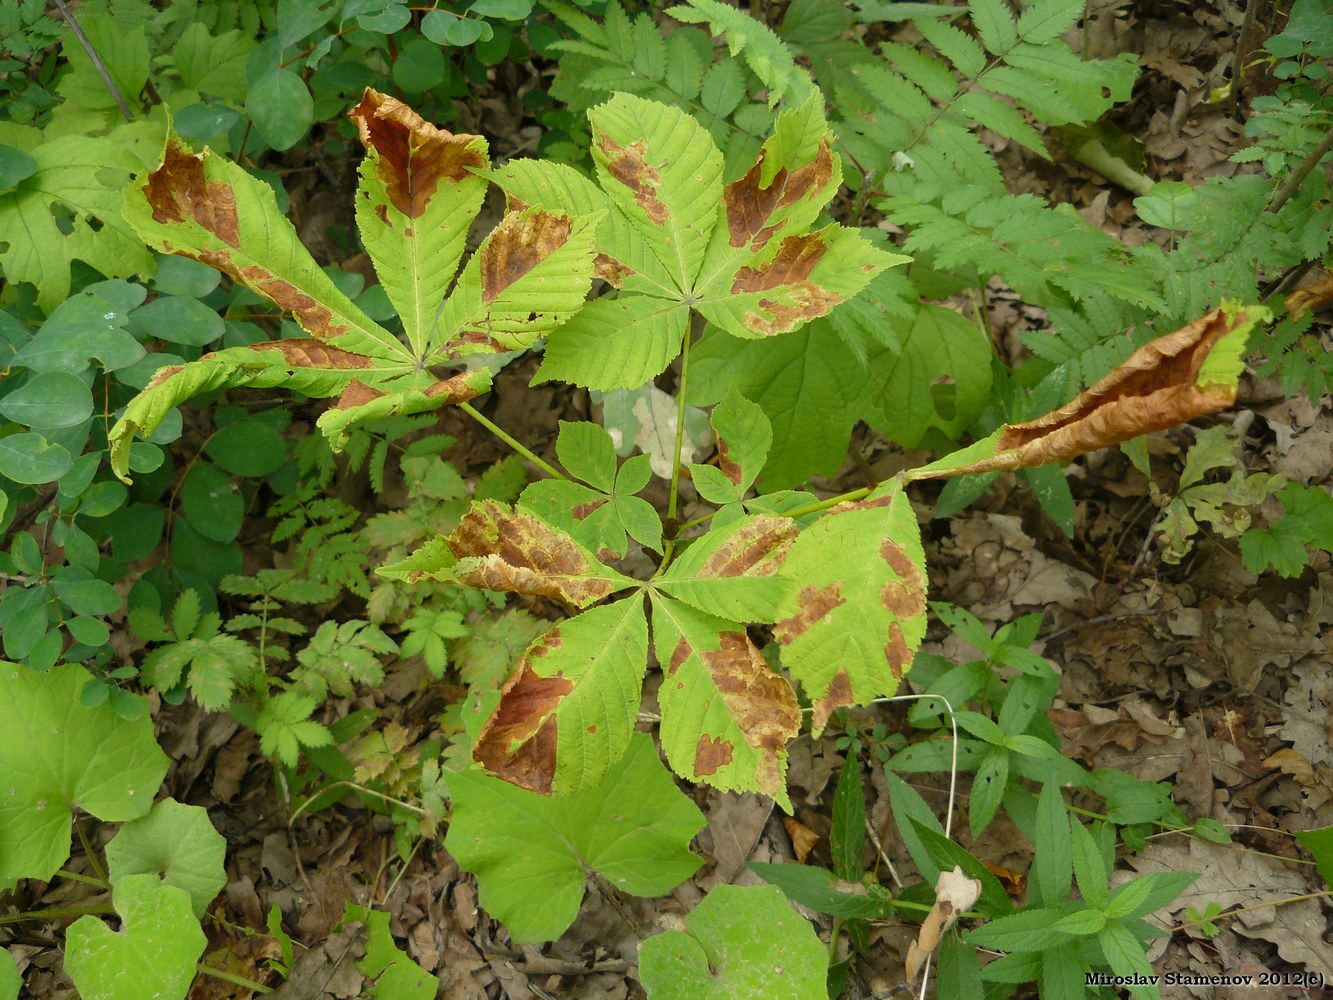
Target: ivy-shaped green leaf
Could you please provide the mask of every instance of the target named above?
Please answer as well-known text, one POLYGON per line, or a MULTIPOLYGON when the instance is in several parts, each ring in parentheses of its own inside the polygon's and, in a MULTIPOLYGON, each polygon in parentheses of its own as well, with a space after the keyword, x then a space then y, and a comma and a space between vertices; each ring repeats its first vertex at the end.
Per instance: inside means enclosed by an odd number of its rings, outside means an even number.
POLYGON ((124 876, 113 888, 112 901, 121 919, 121 932, 113 932, 101 919, 88 915, 79 918, 67 931, 65 969, 85 1000, 183 1000, 196 974, 196 964, 208 942, 191 908, 190 895, 183 889, 165 883, 152 874, 124 876))
POLYGON ((706 821, 695 805, 676 786, 646 734, 635 734, 621 760, 605 774, 605 782, 565 798, 542 796, 472 770, 452 775, 450 787, 454 810, 445 845, 462 868, 477 875, 482 906, 504 923, 515 941, 525 943, 558 938, 576 917, 589 873, 601 873, 616 889, 643 897, 666 894, 696 871, 702 861, 687 848, 706 821))
POLYGON ((808 1000, 827 997, 828 954, 811 925, 795 911, 777 886, 717 885, 685 920, 686 931, 671 931, 651 937, 640 946, 640 974, 651 1000, 736 1000, 743 997, 778 997, 808 1000))
POLYGON ((202 807, 186 805, 169 798, 156 803, 147 815, 124 824, 105 848, 110 879, 114 887, 127 877, 148 874, 160 876, 166 884, 185 890, 189 895, 194 916, 201 919, 209 905, 226 884, 224 866, 226 841, 216 830, 202 807))
POLYGON ((153 739, 153 726, 146 712, 132 721, 119 716, 109 704, 87 709, 79 696, 92 677, 78 665, 60 665, 45 674, 10 663, 0 663, 0 726, 7 735, 0 745, 0 878, 34 878, 48 880, 69 856, 72 807, 78 807, 105 821, 132 820, 147 813, 170 763, 153 739))

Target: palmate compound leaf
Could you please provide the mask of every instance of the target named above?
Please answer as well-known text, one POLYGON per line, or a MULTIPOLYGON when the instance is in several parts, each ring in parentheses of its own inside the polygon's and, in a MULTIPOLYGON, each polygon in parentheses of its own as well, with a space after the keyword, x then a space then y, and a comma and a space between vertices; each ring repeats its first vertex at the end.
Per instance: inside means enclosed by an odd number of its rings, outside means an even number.
POLYGON ((351 114, 367 152, 357 199, 358 222, 369 253, 391 301, 402 312, 407 344, 373 321, 341 293, 305 250, 267 185, 207 151, 197 157, 176 138, 169 139, 162 165, 127 188, 125 216, 153 247, 208 263, 289 312, 311 338, 259 343, 206 355, 197 362, 160 371, 115 425, 110 435, 113 469, 124 479, 132 434, 149 434, 172 407, 196 393, 230 386, 287 387, 311 396, 341 398, 318 422, 337 447, 345 441, 348 426, 355 421, 419 412, 471 398, 490 387, 486 370, 441 376, 435 370, 470 354, 527 349, 583 306, 591 282, 596 218, 531 209, 507 214, 464 266, 447 301, 443 296, 457 269, 466 233, 480 203, 485 183, 473 173, 488 166, 484 139, 436 130, 399 102, 370 90, 351 114))
POLYGON ((113 888, 112 901, 121 919, 121 930, 115 933, 100 919, 89 914, 79 918, 67 931, 65 969, 85 1000, 184 1000, 196 973, 196 964, 208 941, 192 910, 189 893, 148 873, 123 877, 113 888))
POLYGON ((1070 459, 1227 408, 1234 403, 1246 345, 1254 329, 1272 318, 1266 307, 1225 304, 1176 331, 1148 342, 1106 377, 1091 386, 1065 406, 1026 423, 1004 426, 992 436, 926 466, 907 472, 906 481, 1000 470, 1029 468, 1070 459))
POLYGON ((0 852, 0 878, 36 878, 48 881, 69 855, 72 806, 77 806, 105 821, 129 821, 147 813, 170 762, 154 741, 152 724, 146 712, 133 722, 122 718, 107 704, 91 709, 81 705, 80 694, 91 676, 78 665, 61 665, 44 674, 10 663, 0 663, 0 730, 7 734, 0 742, 0 852))
POLYGON ((828 954, 809 922, 797 914, 778 887, 722 885, 717 885, 686 919, 686 932, 672 931, 651 937, 639 947, 640 976, 651 1000, 747 1000, 763 996, 767 1000, 827 1000, 828 954))
POLYGON ((185 890, 189 895, 195 918, 202 918, 210 903, 226 884, 224 865, 226 841, 216 830, 202 807, 186 805, 169 798, 156 803, 148 814, 125 824, 106 846, 106 858, 113 887, 126 877, 147 874, 158 875, 168 884, 185 890))
POLYGON ((673 771, 689 779, 729 791, 754 791, 773 797, 790 813, 791 808, 786 789, 787 743, 799 732, 801 716, 796 696, 789 683, 770 668, 748 637, 744 627, 696 609, 685 603, 653 596, 653 634, 657 656, 665 675, 658 694, 661 711, 661 742, 673 771))
POLYGON ((558 938, 577 915, 588 873, 599 872, 620 890, 643 897, 668 893, 698 868, 702 860, 688 851, 690 841, 706 823, 700 811, 677 787, 660 760, 648 736, 635 733, 623 758, 607 772, 603 783, 566 798, 544 797, 475 771, 460 772, 449 780, 454 809, 445 846, 464 869, 477 874, 481 905, 505 924, 515 942, 526 943, 558 938))
POLYGON ((599 187, 569 168, 551 164, 511 163, 493 176, 509 195, 511 207, 532 205, 573 214, 607 211, 596 272, 619 291, 597 300, 549 339, 539 379, 560 379, 597 389, 636 388, 661 372, 680 351, 692 308, 736 337, 757 338, 788 333, 859 292, 877 272, 908 259, 878 249, 853 230, 835 226, 810 229, 839 186, 840 170, 818 91, 801 105, 780 115, 752 170, 729 186, 722 187, 722 157, 707 132, 680 110, 621 93, 589 112, 599 187))
POLYGON ((787 557, 783 572, 799 583, 786 598, 773 632, 782 645, 782 661, 813 702, 812 731, 818 736, 835 708, 893 694, 910 665, 926 629, 926 573, 919 528, 908 498, 894 483, 864 500, 840 503, 800 534, 787 557))

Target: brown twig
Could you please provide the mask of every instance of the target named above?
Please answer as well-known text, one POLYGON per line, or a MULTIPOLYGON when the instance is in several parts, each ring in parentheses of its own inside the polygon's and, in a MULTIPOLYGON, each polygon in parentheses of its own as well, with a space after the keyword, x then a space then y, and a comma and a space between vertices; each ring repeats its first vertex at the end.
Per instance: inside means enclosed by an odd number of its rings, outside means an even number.
POLYGON ((71 11, 63 0, 55 0, 55 4, 89 57, 90 61, 118 106, 127 122, 134 120, 134 116, 120 90, 71 11))

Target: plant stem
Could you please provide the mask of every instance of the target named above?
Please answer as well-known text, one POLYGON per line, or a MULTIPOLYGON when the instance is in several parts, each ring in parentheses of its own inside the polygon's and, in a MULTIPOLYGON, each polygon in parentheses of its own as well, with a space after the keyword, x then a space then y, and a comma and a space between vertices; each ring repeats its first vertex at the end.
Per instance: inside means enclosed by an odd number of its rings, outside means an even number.
POLYGON ((61 878, 95 887, 105 892, 109 887, 105 880, 73 872, 66 869, 59 869, 55 874, 61 878))
POLYGON ((85 51, 107 90, 113 98, 127 122, 131 122, 135 119, 120 90, 93 46, 76 19, 63 0, 55 0, 55 4, 85 51))
MULTIPOLYGON (((671 482, 668 503, 667 516, 670 521, 675 519, 678 507, 678 493, 685 426, 686 393, 688 381, 688 372, 691 343, 694 332, 692 328, 685 336, 682 351, 681 371, 677 389, 677 424, 675 436, 671 482)), ((697 319, 697 313, 692 318, 697 319)))
POLYGON ((4 925, 30 921, 44 921, 91 915, 112 914, 115 908, 109 903, 90 904, 82 906, 54 907, 40 910, 26 911, 14 914, 0 915, 0 925, 4 925))
POLYGON ((532 463, 552 478, 568 482, 568 477, 541 458, 481 413, 469 403, 464 402, 457 404, 459 408, 504 442, 513 450, 532 463))
POLYGON ((1288 180, 1269 202, 1267 212, 1276 213, 1296 191, 1314 168, 1333 147, 1333 129, 1330 129, 1321 142, 1312 152, 1292 173, 1288 180))
POLYGON ((199 973, 208 976, 251 990, 252 992, 264 994, 272 992, 271 988, 248 978, 200 963, 196 967, 199 973))

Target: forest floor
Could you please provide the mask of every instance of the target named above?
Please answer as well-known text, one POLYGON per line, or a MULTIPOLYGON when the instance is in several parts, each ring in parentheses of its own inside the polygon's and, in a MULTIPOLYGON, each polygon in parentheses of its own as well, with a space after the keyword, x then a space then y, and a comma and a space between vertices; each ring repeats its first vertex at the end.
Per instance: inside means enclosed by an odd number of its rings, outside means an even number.
MULTIPOLYGON (((1118 862, 1118 878, 1160 870, 1202 872, 1200 879, 1158 919, 1167 928, 1212 901, 1245 911, 1220 921, 1211 937, 1196 927, 1163 937, 1151 957, 1159 973, 1257 974, 1265 970, 1321 973, 1333 982, 1333 903, 1305 896, 1323 889, 1289 832, 1333 824, 1333 574, 1324 555, 1295 580, 1245 571, 1233 543, 1203 529, 1177 565, 1162 559, 1161 511, 1149 498, 1149 484, 1117 450, 1083 458, 1066 470, 1077 504, 1076 534, 1066 538, 1017 479, 1002 478, 973 508, 947 519, 931 521, 932 489, 914 494, 934 572, 930 599, 960 605, 993 628, 1031 612, 1044 616, 1036 647, 1064 676, 1050 717, 1072 759, 1172 785, 1174 801, 1191 817, 1212 817, 1234 832, 1232 845, 1164 834, 1118 862)), ((176 799, 205 807, 229 843, 226 893, 214 904, 209 962, 277 986, 265 962, 279 954, 263 918, 275 902, 303 951, 292 979, 269 996, 281 999, 359 996, 362 986, 351 933, 333 933, 348 900, 375 904, 393 914, 391 929, 416 961, 439 977, 447 1000, 643 997, 634 975, 639 936, 673 925, 715 884, 757 882, 745 862, 793 860, 792 836, 770 799, 694 789, 709 824, 695 844, 705 863, 696 876, 662 899, 615 898, 590 889, 578 920, 558 943, 518 948, 478 905, 476 884, 435 841, 425 844, 405 868, 398 862, 391 823, 351 801, 294 821, 252 731, 188 706, 160 709, 159 738, 176 763, 166 783, 176 799)), ((1234 3, 1125 2, 1093 5, 1084 49, 1093 58, 1134 51, 1143 69, 1132 98, 1111 119, 1143 146, 1148 177, 1192 183, 1240 169, 1227 159, 1244 141, 1225 103, 1207 103, 1230 69, 1243 10, 1234 3)), ((1217 416, 1241 433, 1246 471, 1278 473, 1299 484, 1333 486, 1333 410, 1249 379, 1236 409, 1217 416)), ((1060 154, 1048 165, 996 143, 1012 188, 1073 205, 1096 226, 1129 243, 1164 237, 1137 221, 1131 194, 1060 154)), ((531 372, 520 366, 503 380, 487 409, 538 453, 553 454, 558 420, 588 417, 585 393, 525 387, 531 372)), ((842 757, 832 730, 817 742, 804 735, 792 747, 789 772, 796 822, 819 837, 809 859, 827 865, 832 788, 842 757)), ((522 115, 517 89, 542 84, 536 69, 532 80, 502 81, 469 105, 455 129, 485 133, 500 154, 531 147, 535 126, 522 115)), ((903 959, 915 925, 875 926, 868 955, 854 963, 847 997, 903 997, 903 959)), ((988 864, 1013 873, 1012 890, 1020 898, 1032 851, 1003 813, 975 842, 954 822, 963 846, 988 864)), ((828 496, 893 474, 911 458, 861 428, 842 476, 817 485, 828 496)), ((398 703, 400 722, 428 733, 440 705, 419 695, 428 677, 419 664, 404 662, 369 700, 381 708, 398 703)), ((31 994, 53 1000, 71 996, 52 926, 10 947, 27 950, 31 994)), ((1020 356, 1018 334, 1043 317, 1002 287, 991 287, 989 319, 998 350, 1010 361, 1020 356)), ((296 188, 292 193, 303 236, 319 258, 326 230, 351 201, 346 192, 296 188)), ((870 825, 882 836, 883 856, 909 881, 912 865, 891 827, 883 768, 863 765, 870 825)), ((1193 429, 1154 435, 1151 448, 1157 488, 1172 497, 1193 429)), ((445 428, 462 442, 452 457, 473 475, 502 455, 461 421, 445 428)), ((1298 990, 1164 987, 1165 997, 1229 998, 1298 995, 1298 990)), ((904 706, 886 705, 853 713, 857 728, 907 732, 904 706)), ((976 653, 939 626, 928 635, 924 651, 966 661, 976 653)), ((190 996, 196 1000, 250 997, 248 990, 201 976, 190 996)), ((945 810, 948 775, 912 775, 926 802, 945 810)), ((87 902, 86 887, 67 882, 40 900, 46 906, 87 902)), ((831 921, 816 918, 826 940, 831 921)))

